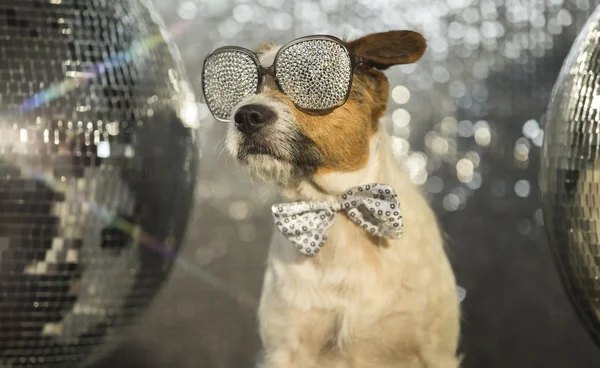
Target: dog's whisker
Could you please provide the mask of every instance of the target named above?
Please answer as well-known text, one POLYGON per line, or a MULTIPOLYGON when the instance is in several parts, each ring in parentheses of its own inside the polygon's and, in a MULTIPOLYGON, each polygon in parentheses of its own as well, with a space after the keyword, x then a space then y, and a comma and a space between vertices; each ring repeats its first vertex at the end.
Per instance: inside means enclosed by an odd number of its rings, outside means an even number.
POLYGON ((226 137, 221 137, 223 138, 219 139, 215 145, 213 152, 213 154, 215 154, 217 149, 219 145, 220 144, 224 142, 225 138, 226 137))
POLYGON ((267 206, 266 205, 266 203, 269 198, 274 190, 270 188, 266 188, 268 189, 264 191, 262 198, 261 207, 267 206))
MULTIPOLYGON (((223 153, 226 149, 226 146, 224 146, 221 150, 217 157, 217 161, 218 161, 223 153)), ((227 160, 229 156, 228 154, 225 159, 225 163, 227 163, 227 160)))

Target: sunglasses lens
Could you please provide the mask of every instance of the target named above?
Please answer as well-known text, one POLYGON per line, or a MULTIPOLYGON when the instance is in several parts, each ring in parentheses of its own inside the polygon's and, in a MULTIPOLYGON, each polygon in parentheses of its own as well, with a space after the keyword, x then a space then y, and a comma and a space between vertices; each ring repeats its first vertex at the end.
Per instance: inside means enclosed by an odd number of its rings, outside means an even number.
POLYGON ((340 43, 330 40, 317 39, 298 42, 282 50, 278 58, 276 76, 282 89, 293 102, 298 106, 305 109, 318 110, 328 109, 336 106, 344 101, 350 87, 352 75, 351 61, 347 51, 340 43))
POLYGON ((258 84, 258 74, 257 67, 253 59, 247 54, 243 52, 232 50, 227 50, 210 55, 206 60, 202 76, 203 80, 203 89, 206 102, 211 111, 216 118, 222 120, 228 120, 234 106, 240 102, 246 97, 256 92, 258 84))

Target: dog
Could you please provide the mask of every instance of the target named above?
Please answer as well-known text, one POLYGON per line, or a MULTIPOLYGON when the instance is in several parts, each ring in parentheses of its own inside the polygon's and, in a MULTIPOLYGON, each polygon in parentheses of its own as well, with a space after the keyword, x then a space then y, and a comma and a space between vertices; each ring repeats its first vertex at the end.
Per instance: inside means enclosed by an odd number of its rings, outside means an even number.
MULTIPOLYGON (((375 183, 387 185, 392 189, 402 210, 402 235, 395 238, 372 236, 344 211, 336 212, 322 247, 310 256, 300 253, 283 231, 275 231, 270 245, 258 311, 259 332, 264 348, 263 355, 258 364, 259 368, 457 368, 462 360, 457 351, 460 334, 460 304, 457 298, 455 277, 445 251, 443 237, 435 215, 425 198, 393 154, 392 142, 381 121, 387 107, 389 83, 383 71, 392 66, 417 62, 426 51, 426 41, 421 34, 411 31, 391 31, 370 34, 351 41, 342 41, 351 54, 358 57, 347 99, 342 105, 320 114, 300 109, 280 87, 275 79, 267 76, 260 90, 246 97, 233 108, 226 136, 226 148, 252 175, 276 187, 288 202, 305 202, 336 203, 348 189, 375 183)), ((265 71, 272 65, 279 50, 278 46, 267 42, 254 51, 265 71)))

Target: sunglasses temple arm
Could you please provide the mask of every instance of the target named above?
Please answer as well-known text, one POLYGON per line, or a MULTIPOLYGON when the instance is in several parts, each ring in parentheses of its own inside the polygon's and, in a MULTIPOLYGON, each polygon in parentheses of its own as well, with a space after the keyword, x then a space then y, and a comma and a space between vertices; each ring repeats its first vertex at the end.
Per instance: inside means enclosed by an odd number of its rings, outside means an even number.
POLYGON ((365 59, 359 55, 351 54, 353 59, 354 65, 357 66, 363 64, 365 61, 365 59))

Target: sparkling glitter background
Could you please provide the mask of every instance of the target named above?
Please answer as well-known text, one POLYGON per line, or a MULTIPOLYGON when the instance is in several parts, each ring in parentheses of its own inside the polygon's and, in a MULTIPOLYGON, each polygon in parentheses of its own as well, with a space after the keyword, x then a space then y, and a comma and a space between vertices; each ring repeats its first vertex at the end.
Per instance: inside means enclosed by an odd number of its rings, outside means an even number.
MULTIPOLYGON (((466 355, 465 367, 600 367, 600 350, 594 345, 579 322, 565 296, 547 247, 537 195, 539 148, 543 138, 539 123, 561 64, 574 38, 599 0, 523 0, 289 0, 153 0, 168 25, 189 24, 185 32, 175 37, 194 87, 199 93, 202 59, 212 48, 228 44, 253 47, 266 40, 283 43, 304 35, 326 33, 351 38, 370 32, 406 28, 422 32, 429 41, 428 52, 418 64, 396 67, 387 72, 392 87, 386 126, 394 136, 396 152, 407 160, 414 181, 425 187, 451 241, 447 244, 459 283, 470 291, 464 304, 463 349, 466 355)), ((102 367, 250 367, 259 347, 254 316, 269 236, 272 230, 268 207, 276 198, 274 193, 260 183, 251 183, 247 177, 223 151, 224 125, 213 120, 201 104, 198 111, 202 120, 199 129, 204 142, 193 220, 182 255, 213 275, 200 278, 179 265, 131 340, 102 367)))

